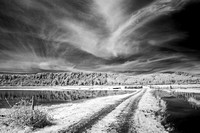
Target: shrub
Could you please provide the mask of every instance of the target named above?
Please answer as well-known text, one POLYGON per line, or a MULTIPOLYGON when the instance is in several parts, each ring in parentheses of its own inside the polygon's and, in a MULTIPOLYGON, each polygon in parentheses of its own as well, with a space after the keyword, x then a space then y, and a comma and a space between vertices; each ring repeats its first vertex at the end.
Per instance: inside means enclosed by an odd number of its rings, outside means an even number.
POLYGON ((31 106, 31 100, 28 100, 27 98, 27 100, 23 98, 21 100, 13 105, 13 108, 20 108, 24 106, 31 106))
POLYGON ((30 108, 24 107, 25 108, 15 109, 8 115, 7 115, 3 121, 3 124, 8 126, 15 127, 19 127, 24 128, 29 127, 33 129, 40 128, 42 128, 49 125, 52 125, 51 120, 51 119, 45 112, 38 110, 31 110, 30 108))

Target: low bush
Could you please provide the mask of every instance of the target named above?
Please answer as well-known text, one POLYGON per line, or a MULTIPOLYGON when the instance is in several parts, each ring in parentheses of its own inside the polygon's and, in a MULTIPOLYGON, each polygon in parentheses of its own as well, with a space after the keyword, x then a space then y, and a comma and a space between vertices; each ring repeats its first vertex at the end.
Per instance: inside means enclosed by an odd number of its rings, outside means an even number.
POLYGON ((14 127, 19 127, 25 129, 27 127, 31 128, 33 130, 37 128, 42 128, 46 126, 52 125, 51 120, 51 118, 45 112, 38 110, 33 110, 27 107, 25 107, 23 108, 15 109, 2 120, 2 124, 7 126, 14 127))

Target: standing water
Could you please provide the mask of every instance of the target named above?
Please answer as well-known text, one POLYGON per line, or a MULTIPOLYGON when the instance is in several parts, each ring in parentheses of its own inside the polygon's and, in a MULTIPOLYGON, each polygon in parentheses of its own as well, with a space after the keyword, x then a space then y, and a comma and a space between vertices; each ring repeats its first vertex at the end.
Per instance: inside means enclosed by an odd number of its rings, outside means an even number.
POLYGON ((192 107, 192 105, 188 103, 190 102, 183 100, 185 99, 175 97, 171 96, 173 97, 162 97, 163 100, 166 101, 167 105, 167 112, 165 112, 169 115, 166 119, 166 122, 170 124, 173 128, 173 131, 170 131, 170 133, 200 133, 200 110, 196 108, 196 109, 192 107))

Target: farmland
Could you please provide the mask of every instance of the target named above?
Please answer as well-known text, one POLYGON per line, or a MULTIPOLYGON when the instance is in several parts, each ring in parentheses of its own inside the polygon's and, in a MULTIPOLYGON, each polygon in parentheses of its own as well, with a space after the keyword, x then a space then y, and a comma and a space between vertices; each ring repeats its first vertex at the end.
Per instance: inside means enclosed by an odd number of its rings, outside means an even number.
MULTIPOLYGON (((143 89, 123 90, 108 90, 97 94, 101 97, 78 100, 62 103, 56 104, 50 103, 52 104, 38 104, 35 108, 45 112, 52 118, 51 123, 52 121, 53 125, 42 128, 33 129, 32 132, 86 132, 90 133, 103 132, 111 132, 115 133, 122 132, 131 132, 135 131, 139 132, 147 130, 143 125, 139 125, 140 121, 138 120, 145 120, 143 116, 148 114, 144 113, 143 105, 149 107, 146 104, 150 106, 155 106, 155 108, 149 112, 149 116, 152 116, 155 112, 159 112, 160 108, 161 108, 158 104, 157 99, 153 98, 151 92, 150 88, 144 87, 143 89), (102 96, 99 94, 108 94, 109 96, 102 96), (151 102, 149 103, 145 103, 146 100, 151 102), (135 115, 135 113, 139 113, 139 115, 135 115), (151 101, 152 98, 155 100, 151 101)), ((164 127, 160 124, 160 120, 153 117, 148 117, 148 120, 152 120, 156 126, 152 127, 151 131, 155 130, 158 131, 164 131, 164 127)), ((24 128, 14 128, 4 126, 0 131, 3 132, 10 132, 15 130, 24 132, 28 130, 24 128)), ((2 108, 0 112, 5 115, 10 113, 14 109, 6 108, 2 108)), ((99 90, 79 90, 89 94, 88 91, 92 92, 96 95, 99 90)), ((10 92, 8 99, 14 95, 19 93, 11 93, 12 91, 9 90, 10 92)), ((25 91, 22 93, 27 93, 26 95, 31 92, 31 93, 35 94, 35 91, 25 91)), ((40 91, 41 96, 42 95, 46 94, 46 91, 40 91)), ((78 94, 79 94, 77 90, 72 90, 78 94)), ((56 95, 60 98, 62 96, 56 95)), ((23 95, 20 92, 19 95, 23 95)))
POLYGON ((83 132, 92 133, 110 132, 115 133, 126 133, 130 132, 147 133, 151 132, 154 133, 180 132, 183 130, 180 127, 185 124, 189 125, 188 128, 184 128, 186 132, 192 128, 196 128, 194 122, 193 125, 189 124, 192 119, 195 123, 196 121, 195 117, 198 117, 199 110, 200 84, 194 84, 194 81, 198 83, 198 77, 187 75, 182 75, 179 79, 177 74, 173 74, 167 77, 167 74, 157 75, 149 75, 145 78, 142 76, 118 76, 118 77, 98 74, 99 77, 94 74, 91 77, 91 81, 85 77, 80 77, 85 74, 73 74, 76 78, 71 77, 72 82, 65 84, 65 80, 61 82, 66 77, 58 74, 53 74, 53 80, 47 84, 48 74, 45 74, 19 75, 16 77, 1 75, 0 100, 0 109, 1 119, 0 125, 4 128, 0 128, 0 132, 33 132, 37 133, 50 132, 67 132, 79 133, 83 132), (35 121, 42 121, 37 118, 43 118, 44 123, 41 123, 42 126, 35 126, 35 121), (51 84, 56 77, 57 75, 58 79, 56 84, 51 84), (34 110, 31 109, 33 97, 34 97, 34 110), (185 123, 178 122, 180 118, 185 120, 185 123), (176 109, 180 107, 184 110, 176 109), (16 119, 21 118, 20 122, 16 119), (28 81, 28 85, 24 83, 28 81), (171 80, 176 78, 176 81, 171 80), (188 109, 188 112, 183 111, 188 109), (77 83, 83 81, 83 83, 77 83), (105 81, 104 83, 100 81, 105 81))
POLYGON ((60 103, 74 101, 83 99, 87 99, 105 96, 113 95, 130 93, 134 92, 134 90, 130 91, 131 90, 69 90, 71 89, 65 90, 59 90, 58 88, 53 90, 44 89, 46 90, 40 89, 29 89, 25 88, 27 89, 14 89, 16 90, 5 89, 0 91, 0 108, 4 107, 8 107, 8 103, 6 103, 6 100, 8 100, 11 105, 13 105, 18 102, 22 99, 29 101, 31 100, 32 96, 34 96, 36 101, 37 101, 37 104, 51 103, 60 103))

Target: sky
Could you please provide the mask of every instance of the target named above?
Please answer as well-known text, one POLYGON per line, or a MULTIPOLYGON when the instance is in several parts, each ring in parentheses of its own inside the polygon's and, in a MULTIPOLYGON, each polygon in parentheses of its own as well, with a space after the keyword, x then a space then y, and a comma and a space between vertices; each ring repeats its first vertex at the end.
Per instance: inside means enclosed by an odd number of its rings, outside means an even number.
POLYGON ((35 72, 58 71, 87 72, 103 72, 126 73, 141 74, 163 72, 180 71, 194 73, 200 73, 200 49, 198 46, 200 42, 198 34, 200 30, 200 20, 198 20, 200 9, 200 2, 197 0, 0 0, 0 72, 16 73, 21 72, 30 73, 35 72))

